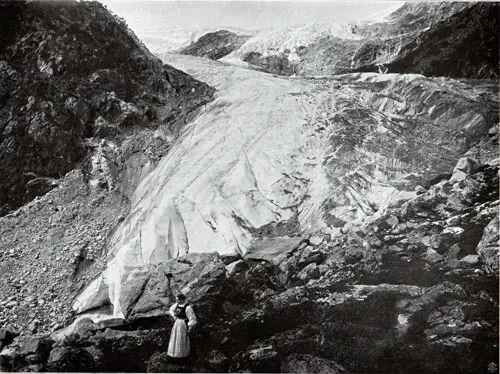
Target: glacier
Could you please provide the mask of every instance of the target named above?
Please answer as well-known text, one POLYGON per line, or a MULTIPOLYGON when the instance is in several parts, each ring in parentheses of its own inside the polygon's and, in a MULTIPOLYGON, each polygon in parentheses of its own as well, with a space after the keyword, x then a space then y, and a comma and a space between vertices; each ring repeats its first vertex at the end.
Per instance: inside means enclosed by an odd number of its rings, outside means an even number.
POLYGON ((135 272, 142 273, 149 266, 190 253, 217 252, 222 255, 244 255, 260 241, 259 231, 268 226, 290 223, 290 229, 281 235, 308 237, 318 232, 335 236, 353 225, 383 212, 387 208, 415 196, 415 186, 452 168, 463 151, 472 142, 486 134, 491 125, 478 98, 488 94, 482 86, 474 86, 449 78, 434 79, 415 74, 354 73, 319 79, 276 76, 198 57, 164 54, 164 61, 217 89, 215 100, 205 106, 196 119, 185 127, 170 151, 153 171, 142 180, 132 197, 130 213, 120 225, 110 240, 108 267, 75 302, 74 309, 80 313, 111 301, 115 317, 126 318, 120 299, 120 290, 135 272))

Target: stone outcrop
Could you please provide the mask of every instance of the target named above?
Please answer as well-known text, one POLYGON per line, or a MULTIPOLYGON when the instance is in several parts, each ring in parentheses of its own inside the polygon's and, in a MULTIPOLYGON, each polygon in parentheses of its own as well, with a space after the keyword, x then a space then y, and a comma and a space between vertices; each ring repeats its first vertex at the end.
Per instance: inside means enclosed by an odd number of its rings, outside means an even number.
POLYGON ((237 33, 225 30, 221 30, 208 33, 202 36, 197 40, 181 50, 180 53, 190 55, 209 58, 215 60, 217 60, 227 55, 237 49, 242 45, 250 38, 250 36, 237 34, 237 33))

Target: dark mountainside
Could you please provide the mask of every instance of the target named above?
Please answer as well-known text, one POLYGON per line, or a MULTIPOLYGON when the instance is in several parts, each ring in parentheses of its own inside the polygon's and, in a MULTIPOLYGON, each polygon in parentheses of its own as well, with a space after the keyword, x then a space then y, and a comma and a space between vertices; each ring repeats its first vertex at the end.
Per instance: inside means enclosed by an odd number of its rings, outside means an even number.
MULTIPOLYGON (((443 172, 415 182, 415 196, 399 200, 361 223, 349 226, 339 221, 340 234, 299 235, 296 221, 248 229, 260 240, 244 256, 194 252, 131 272, 119 297, 126 317, 95 322, 88 316, 78 320, 70 304, 105 268, 110 237, 129 212, 135 186, 167 155, 181 128, 213 94, 212 88, 154 59, 123 24, 97 3, 1 3, 0 32, 1 170, 12 183, 2 189, 4 212, 23 205, 0 219, 0 371, 125 372, 187 372, 448 373, 498 373, 499 361, 499 267, 498 46, 493 44, 493 32, 498 29, 497 4, 404 5, 390 33, 406 33, 416 24, 431 27, 417 39, 405 38, 402 58, 385 67, 403 72, 453 76, 461 79, 371 74, 372 83, 362 73, 319 79, 335 101, 346 100, 334 93, 335 84, 369 98, 353 107, 346 106, 338 118, 324 119, 319 112, 313 125, 319 133, 330 125, 340 133, 329 139, 341 148, 377 147, 376 141, 366 141, 374 112, 360 106, 387 107, 395 135, 412 140, 412 147, 403 149, 417 166, 443 172), (166 314, 177 290, 184 290, 198 315, 197 352, 190 367, 168 363, 166 353, 172 322, 166 314), (438 148, 425 148, 426 141, 437 134, 443 141, 438 148), (459 142, 461 155, 451 152, 449 141, 459 142), (421 152, 433 159, 430 165, 416 158, 421 152), (464 52, 464 45, 479 47, 464 52)), ((371 48, 383 47, 382 38, 358 55, 360 70, 373 70, 371 48)), ((326 166, 349 173, 355 166, 347 151, 326 166)), ((333 54, 341 46, 351 62, 357 48, 336 42, 328 46, 333 54)), ((340 195, 331 190, 331 205, 323 206, 326 216, 340 195)), ((378 24, 359 33, 381 35, 378 24)), ((111 303, 89 313, 111 312, 111 303)), ((361 174, 352 184, 367 183, 361 174)), ((302 54, 315 55, 317 46, 302 54)))
POLYGON ((205 34, 196 41, 187 47, 181 50, 180 53, 183 54, 209 58, 215 60, 219 59, 227 55, 237 49, 242 45, 251 37, 249 36, 239 35, 233 32, 225 30, 218 31, 205 34))
POLYGON ((429 76, 447 76, 459 78, 498 79, 499 54, 498 49, 500 31, 498 22, 500 9, 497 3, 477 3, 432 26, 430 30, 423 34, 420 38, 405 46, 400 53, 400 57, 388 65, 388 72, 403 73, 408 71, 429 76))
POLYGON ((122 139, 125 134, 171 122, 174 133, 192 111, 209 100, 212 92, 209 87, 168 66, 164 65, 145 48, 121 20, 110 15, 103 6, 95 2, 2 2, 0 4, 0 148, 0 172, 4 177, 0 185, 0 216, 5 214, 53 188, 56 184, 55 180, 76 167, 94 146, 85 139, 93 138, 122 139))

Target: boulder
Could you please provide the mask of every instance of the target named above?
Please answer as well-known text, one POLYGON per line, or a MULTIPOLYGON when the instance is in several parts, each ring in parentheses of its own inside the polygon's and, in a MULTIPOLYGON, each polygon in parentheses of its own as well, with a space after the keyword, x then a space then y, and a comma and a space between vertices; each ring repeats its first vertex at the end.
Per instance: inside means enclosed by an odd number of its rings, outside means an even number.
POLYGON ((423 186, 417 185, 415 188, 415 192, 417 195, 421 195, 427 192, 427 188, 426 190, 423 186))
POLYGON ((476 249, 477 253, 485 264, 488 271, 493 274, 494 273, 498 279, 499 273, 499 220, 498 215, 492 219, 484 229, 482 237, 478 244, 476 249))
POLYGON ((303 281, 307 281, 312 279, 316 279, 320 277, 320 271, 319 266, 314 263, 311 263, 305 267, 297 274, 297 278, 298 278, 303 281))
POLYGON ((47 365, 47 371, 66 372, 87 372, 96 371, 96 363, 93 356, 83 348, 57 347, 52 349, 48 358, 47 365))
POLYGON ((468 255, 460 259, 461 262, 471 265, 476 265, 480 263, 480 256, 478 255, 468 255))
POLYGON ((8 325, 6 328, 0 329, 0 350, 5 346, 9 345, 19 334, 19 333, 12 325, 8 325))
POLYGON ((245 259, 264 260, 272 263, 278 265, 286 258, 288 254, 292 252, 299 246, 303 239, 299 237, 277 237, 275 238, 267 238, 263 240, 255 241, 253 245, 248 250, 244 256, 245 259))
POLYGON ((24 370, 25 367, 32 364, 41 364, 45 362, 48 357, 54 342, 52 339, 45 337, 25 336, 19 338, 0 352, 0 370, 5 371, 15 371, 24 370))
POLYGON ((324 252, 317 248, 311 246, 307 246, 300 252, 300 256, 297 263, 297 268, 302 268, 307 266, 313 263, 316 265, 318 265, 324 261, 327 257, 324 252))
POLYGON ((450 179, 450 182, 455 182, 463 180, 468 176, 473 174, 477 170, 479 166, 477 162, 469 158, 460 158, 457 163, 453 171, 453 173, 450 179))
POLYGON ((248 267, 247 263, 243 260, 239 260, 235 261, 230 263, 231 264, 226 265, 226 268, 228 276, 229 277, 239 272, 246 270, 248 267))

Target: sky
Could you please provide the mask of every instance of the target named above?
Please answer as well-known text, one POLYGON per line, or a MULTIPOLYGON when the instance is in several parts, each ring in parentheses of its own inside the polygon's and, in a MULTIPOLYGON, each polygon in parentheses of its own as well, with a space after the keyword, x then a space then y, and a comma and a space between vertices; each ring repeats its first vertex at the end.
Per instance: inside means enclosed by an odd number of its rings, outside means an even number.
POLYGON ((332 21, 343 21, 363 19, 375 13, 386 13, 399 7, 404 2, 392 1, 293 1, 188 1, 177 0, 173 1, 131 0, 101 0, 112 12, 124 18, 138 36, 158 34, 165 31, 190 28, 199 29, 221 27, 232 27, 250 30, 289 26, 293 24, 332 21))

